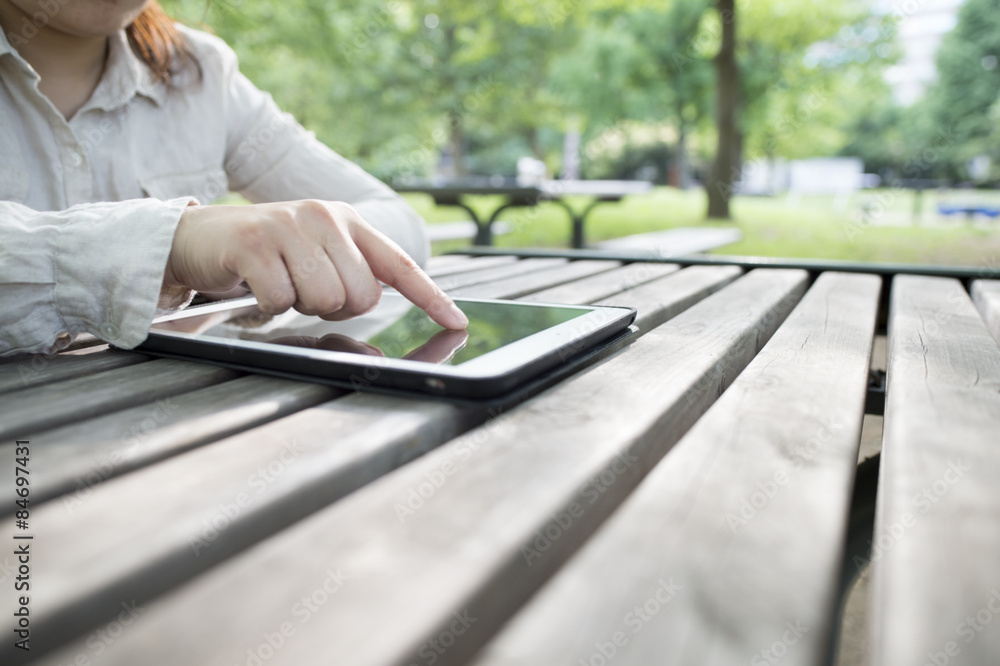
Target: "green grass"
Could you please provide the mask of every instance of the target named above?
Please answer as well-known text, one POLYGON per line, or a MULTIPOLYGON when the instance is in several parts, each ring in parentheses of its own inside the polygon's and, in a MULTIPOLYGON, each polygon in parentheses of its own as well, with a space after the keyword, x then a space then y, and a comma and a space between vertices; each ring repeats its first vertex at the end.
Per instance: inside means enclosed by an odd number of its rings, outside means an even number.
MULTIPOLYGON (((732 203, 733 222, 704 220, 706 204, 703 190, 682 190, 662 187, 647 195, 629 197, 620 203, 599 205, 586 220, 586 239, 590 242, 681 226, 736 227, 742 231, 742 241, 716 249, 715 253, 755 256, 837 259, 870 262, 893 262, 946 265, 993 266, 1000 264, 1000 220, 969 222, 963 218, 938 216, 937 204, 944 201, 976 201, 1000 206, 1000 193, 964 192, 928 192, 923 195, 922 213, 916 225, 912 219, 913 195, 910 191, 895 194, 888 190, 865 191, 841 200, 828 196, 735 197, 732 203), (866 204, 871 208, 867 218, 860 213, 866 204)), ((507 210, 500 218, 513 224, 514 232, 496 239, 497 247, 567 247, 571 227, 566 212, 554 203, 544 203, 536 208, 507 210)), ((428 196, 408 195, 407 200, 431 223, 468 219, 466 212, 456 208, 435 206, 428 196)), ((472 197, 471 205, 484 217, 500 203, 497 197, 472 197)), ((435 243, 434 252, 440 253, 469 245, 464 240, 435 243)), ((587 199, 570 200, 577 210, 587 203, 587 199)))

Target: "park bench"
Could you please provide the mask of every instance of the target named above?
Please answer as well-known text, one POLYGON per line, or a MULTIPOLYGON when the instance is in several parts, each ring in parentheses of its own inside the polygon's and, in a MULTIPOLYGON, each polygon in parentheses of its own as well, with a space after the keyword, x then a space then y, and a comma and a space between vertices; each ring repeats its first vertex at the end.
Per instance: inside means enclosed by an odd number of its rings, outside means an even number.
MULTIPOLYGON (((478 232, 478 225, 471 220, 461 221, 428 224, 426 228, 428 237, 431 242, 435 242, 461 240, 472 241, 478 232)), ((509 234, 513 229, 509 223, 501 221, 491 223, 491 237, 509 234)))
POLYGON ((710 257, 661 259, 603 252, 520 252, 480 249, 433 259, 428 271, 452 295, 636 306, 635 339, 521 404, 497 408, 361 393, 106 348, 91 338, 52 358, 0 359, 0 466, 14 478, 15 440, 29 441, 30 501, 25 530, 15 525, 13 483, 5 484, 3 664, 250 664, 452 664, 495 665, 822 664, 831 660, 845 584, 870 559, 873 581, 869 618, 874 664, 1000 664, 1000 273, 995 269, 945 269, 710 257), (30 544, 30 654, 12 648, 21 604, 13 593, 14 544, 30 544), (865 413, 884 411, 883 449, 875 475, 856 466, 865 413), (886 393, 870 386, 873 344, 888 329, 886 393))
POLYGON ((666 230, 636 234, 600 242, 595 246, 599 249, 617 252, 642 252, 660 256, 680 256, 704 252, 739 241, 742 237, 742 232, 737 229, 731 229, 696 227, 681 227, 666 230))
MULTIPOLYGON (((649 193, 653 188, 652 183, 644 181, 591 180, 546 180, 533 184, 510 182, 502 178, 475 177, 442 182, 428 181, 422 179, 397 181, 392 185, 398 192, 430 195, 437 206, 457 207, 467 211, 475 228, 474 241, 476 245, 491 246, 493 233, 499 223, 498 218, 502 212, 513 208, 534 209, 542 202, 551 202, 563 208, 569 215, 571 224, 570 246, 577 249, 585 247, 584 230, 586 219, 597 206, 608 203, 617 203, 629 195, 649 193), (497 196, 501 202, 487 218, 481 216, 467 201, 468 196, 497 196), (566 197, 590 197, 590 202, 578 211, 566 197)), ((508 231, 513 228, 508 225, 498 228, 508 231)), ((534 216, 530 215, 524 219, 529 220, 534 216)))

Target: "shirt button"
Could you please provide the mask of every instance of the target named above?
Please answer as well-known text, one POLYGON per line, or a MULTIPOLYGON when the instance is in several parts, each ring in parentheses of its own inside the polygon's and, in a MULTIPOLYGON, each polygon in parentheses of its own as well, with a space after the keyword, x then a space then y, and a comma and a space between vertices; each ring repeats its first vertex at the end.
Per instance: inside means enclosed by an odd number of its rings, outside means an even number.
POLYGON ((120 337, 120 329, 112 322, 106 321, 100 325, 99 329, 101 336, 105 341, 112 342, 116 340, 120 337))
POLYGON ((78 152, 72 152, 67 155, 67 163, 71 168, 76 168, 82 165, 83 159, 78 152))

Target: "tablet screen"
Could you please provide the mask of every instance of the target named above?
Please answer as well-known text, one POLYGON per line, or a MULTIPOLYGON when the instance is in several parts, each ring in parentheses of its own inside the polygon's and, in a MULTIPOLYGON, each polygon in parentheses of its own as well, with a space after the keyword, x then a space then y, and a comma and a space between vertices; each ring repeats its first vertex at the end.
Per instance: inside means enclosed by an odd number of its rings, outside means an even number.
POLYGON ((237 339, 429 362, 457 365, 536 333, 586 314, 590 309, 584 308, 512 303, 482 302, 458 299, 457 304, 471 322, 464 331, 445 330, 430 320, 425 313, 394 291, 386 291, 376 309, 365 315, 344 321, 327 321, 292 311, 274 316, 263 315, 255 306, 234 307, 197 316, 174 316, 154 324, 153 329, 192 333, 224 339, 237 339))

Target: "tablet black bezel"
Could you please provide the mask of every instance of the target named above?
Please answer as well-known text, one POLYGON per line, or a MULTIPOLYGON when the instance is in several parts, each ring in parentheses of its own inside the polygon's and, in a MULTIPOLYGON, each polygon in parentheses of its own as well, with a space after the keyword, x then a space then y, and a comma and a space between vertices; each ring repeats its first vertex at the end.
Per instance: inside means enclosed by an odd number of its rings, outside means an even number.
MULTIPOLYGON (((457 365, 438 365, 424 362, 387 358, 170 331, 151 330, 147 340, 136 349, 177 358, 198 359, 241 369, 330 384, 358 390, 384 389, 461 398, 490 399, 515 390, 543 373, 586 353, 589 349, 628 328, 636 316, 634 308, 521 302, 457 298, 457 302, 502 303, 528 307, 558 307, 584 310, 582 315, 457 365)), ((244 308, 254 303, 252 297, 195 307, 161 318, 156 322, 188 318, 214 312, 244 308)))

